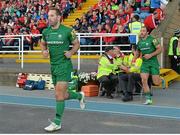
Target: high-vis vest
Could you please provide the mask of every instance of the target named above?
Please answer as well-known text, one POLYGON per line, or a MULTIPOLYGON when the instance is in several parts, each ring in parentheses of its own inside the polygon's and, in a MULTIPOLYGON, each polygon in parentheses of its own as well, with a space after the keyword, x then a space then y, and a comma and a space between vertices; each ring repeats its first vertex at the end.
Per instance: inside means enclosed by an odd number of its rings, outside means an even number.
POLYGON ((120 69, 119 68, 121 64, 122 66, 123 62, 123 58, 121 57, 117 57, 119 58, 115 58, 114 57, 113 62, 116 67, 115 72, 114 70, 114 74, 116 74, 122 72, 124 72, 120 69))
POLYGON ((134 55, 131 53, 129 56, 128 63, 129 68, 130 66, 130 71, 128 72, 139 73, 140 73, 140 68, 142 64, 142 59, 140 58, 138 58, 133 62, 134 55))
POLYGON ((128 65, 130 68, 134 55, 132 53, 128 56, 128 65))
POLYGON ((101 55, 101 59, 100 57, 98 68, 97 79, 104 75, 110 75, 108 74, 113 73, 116 68, 116 65, 110 62, 110 61, 107 57, 103 55, 102 57, 101 55))
POLYGON ((125 55, 123 61, 123 65, 128 67, 128 63, 129 55, 125 55))
POLYGON ((141 58, 137 58, 135 62, 133 64, 133 61, 130 67, 130 72, 136 73, 140 73, 140 69, 142 64, 142 59, 141 58))
MULTIPOLYGON (((173 43, 176 39, 177 40, 179 39, 176 37, 172 37, 170 40, 169 44, 169 48, 168 55, 173 55, 173 43)), ((179 56, 180 54, 178 47, 176 49, 176 54, 174 54, 179 56)))
POLYGON ((143 25, 144 27, 144 24, 140 22, 136 21, 136 22, 129 23, 129 28, 131 33, 136 34, 140 35, 139 34, 142 27, 143 25))

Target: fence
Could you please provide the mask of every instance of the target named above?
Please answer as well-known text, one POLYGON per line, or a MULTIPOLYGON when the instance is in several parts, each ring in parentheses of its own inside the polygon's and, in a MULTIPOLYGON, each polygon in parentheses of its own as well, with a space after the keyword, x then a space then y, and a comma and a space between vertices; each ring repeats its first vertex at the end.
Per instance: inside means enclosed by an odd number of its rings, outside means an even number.
MULTIPOLYGON (((90 44, 92 45, 81 45, 80 48, 77 53, 78 57, 77 61, 78 63, 78 70, 80 70, 80 65, 81 61, 80 57, 81 53, 88 53, 92 54, 95 53, 99 53, 101 55, 104 51, 103 52, 103 47, 107 46, 103 42, 103 38, 106 37, 117 37, 132 36, 136 36, 136 44, 138 41, 138 36, 134 34, 124 33, 123 34, 119 33, 85 33, 77 33, 78 40, 81 41, 82 38, 99 38, 99 45, 95 44, 96 45, 90 44), (99 47, 99 50, 98 50, 83 50, 81 49, 85 47, 89 48, 97 47, 95 48, 99 47)), ((24 53, 29 53, 27 52, 36 53, 42 52, 39 50, 24 50, 24 39, 26 36, 30 36, 34 37, 34 36, 38 37, 43 35, 40 34, 36 35, 29 34, 31 35, 0 35, 0 39, 7 39, 11 38, 14 39, 18 39, 18 46, 15 46, 19 49, 18 50, 12 51, 0 51, 0 53, 17 53, 19 54, 19 58, 21 61, 21 67, 23 70, 24 64, 24 53)), ((130 46, 130 44, 115 44, 117 46, 130 46)), ((162 61, 163 63, 163 52, 161 55, 161 67, 163 66, 162 61)), ((122 52, 131 52, 131 50, 122 50, 122 52)), ((163 44, 163 38, 161 38, 161 44, 163 44)), ((112 45, 107 45, 110 46, 114 46, 114 44, 111 44, 112 45)), ((6 48, 5 46, 4 48, 6 48)))

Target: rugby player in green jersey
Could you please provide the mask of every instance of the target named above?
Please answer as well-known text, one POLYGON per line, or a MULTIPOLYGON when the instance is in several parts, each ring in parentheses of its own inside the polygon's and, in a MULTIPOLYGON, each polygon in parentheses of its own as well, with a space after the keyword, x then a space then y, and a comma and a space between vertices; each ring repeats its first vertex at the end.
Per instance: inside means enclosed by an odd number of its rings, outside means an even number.
POLYGON ((159 63, 157 57, 157 55, 161 53, 162 49, 161 45, 160 44, 157 39, 148 34, 147 28, 144 26, 143 26, 140 32, 140 40, 138 43, 138 47, 137 45, 138 50, 138 54, 139 56, 141 52, 143 62, 140 70, 141 73, 140 73, 142 81, 142 87, 143 87, 146 99, 145 103, 147 105, 152 104, 152 98, 150 93, 150 89, 148 85, 148 81, 149 75, 152 75, 153 84, 156 85, 160 85, 162 82, 162 87, 164 88, 165 83, 163 79, 159 76, 160 71, 159 66, 160 68, 159 63))
POLYGON ((49 9, 48 16, 48 21, 50 26, 47 28, 43 30, 42 35, 41 47, 42 51, 42 55, 45 57, 50 57, 52 80, 55 87, 56 109, 56 115, 54 119, 48 127, 44 128, 47 131, 52 132, 50 131, 55 131, 61 129, 62 120, 62 116, 64 111, 65 106, 65 102, 63 101, 70 99, 77 99, 80 101, 80 105, 81 109, 85 109, 84 94, 83 92, 78 93, 78 92, 67 91, 68 86, 68 82, 71 81, 71 73, 73 70, 71 59, 70 59, 72 55, 76 53, 80 46, 79 42, 74 31, 70 28, 65 26, 60 23, 60 19, 61 17, 58 9, 52 7, 49 9), (70 44, 74 45, 73 46, 71 50, 70 49, 70 44))

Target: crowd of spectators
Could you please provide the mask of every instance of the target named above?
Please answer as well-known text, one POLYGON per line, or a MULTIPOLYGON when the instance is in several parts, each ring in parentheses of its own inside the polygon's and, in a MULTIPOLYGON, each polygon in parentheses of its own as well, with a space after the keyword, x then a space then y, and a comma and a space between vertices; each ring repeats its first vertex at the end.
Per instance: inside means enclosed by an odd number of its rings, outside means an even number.
MULTIPOLYGON (((97 4, 90 7, 89 11, 82 16, 81 18, 77 18, 73 27, 77 32, 84 33, 126 33, 130 32, 128 25, 131 21, 133 16, 138 15, 140 19, 148 28, 150 32, 155 28, 156 28, 160 21, 164 19, 164 15, 163 13, 164 7, 160 4, 162 0, 100 0, 97 4)), ((74 12, 74 9, 84 0, 0 0, 0 35, 7 35, 30 34, 40 34, 44 28, 48 27, 47 13, 50 6, 54 6, 58 8, 61 12, 63 17, 61 18, 65 18, 72 12, 74 12)), ((103 40, 104 44, 121 43, 125 44, 130 42, 128 37, 104 37, 103 40)), ((93 44, 99 44, 99 38, 81 38, 81 45, 86 44, 84 45, 93 44)), ((36 45, 39 39, 38 37, 26 37, 24 41, 26 45, 27 43, 33 50, 33 46, 36 45)), ((16 41, 13 39, 7 39, 2 42, 6 45, 11 45, 18 41, 16 41)))
MULTIPOLYGON (((153 29, 157 28, 158 24, 163 20, 165 16, 164 14, 165 6, 167 3, 167 1, 157 0, 100 0, 97 4, 90 8, 88 12, 84 14, 81 18, 76 18, 74 27, 73 25, 72 27, 78 32, 83 33, 91 33, 89 32, 96 33, 128 33, 130 32, 129 25, 132 21, 133 16, 137 15, 139 19, 147 28, 150 33, 153 29)), ((128 37, 121 37, 117 38, 113 37, 104 37, 103 40, 104 44, 112 44, 119 43, 124 44, 129 43, 128 37)), ((81 44, 87 45, 93 43, 98 44, 99 40, 100 39, 94 38, 82 38, 81 40, 81 44)))
MULTIPOLYGON (((30 34, 40 34, 44 28, 46 28, 48 25, 47 15, 49 7, 54 6, 58 8, 60 10, 63 17, 61 18, 65 18, 72 12, 73 12, 77 5, 77 1, 71 0, 1 0, 0 3, 0 35, 9 35, 30 34)), ((31 46, 31 50, 36 43, 37 45, 38 38, 39 37, 25 37, 24 44, 31 46)), ((14 45, 17 41, 13 39, 7 39, 0 43, 2 44, 9 45, 14 45)))

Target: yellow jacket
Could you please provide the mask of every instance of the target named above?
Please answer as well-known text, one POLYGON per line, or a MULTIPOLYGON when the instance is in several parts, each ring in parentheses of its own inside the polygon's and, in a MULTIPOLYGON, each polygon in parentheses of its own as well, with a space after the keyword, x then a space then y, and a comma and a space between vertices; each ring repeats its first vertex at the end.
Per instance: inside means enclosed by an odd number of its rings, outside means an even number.
POLYGON ((117 66, 113 63, 114 58, 112 61, 108 59, 108 56, 104 55, 103 54, 99 60, 98 71, 97 75, 97 79, 104 75, 109 75, 110 73, 114 73, 115 70, 117 66))

